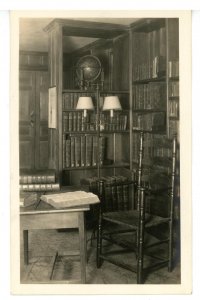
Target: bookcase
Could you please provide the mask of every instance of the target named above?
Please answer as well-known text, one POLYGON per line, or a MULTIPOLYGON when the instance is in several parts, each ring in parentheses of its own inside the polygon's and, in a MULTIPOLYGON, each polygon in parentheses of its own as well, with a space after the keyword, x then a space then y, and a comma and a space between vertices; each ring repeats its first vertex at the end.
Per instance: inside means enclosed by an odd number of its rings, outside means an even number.
POLYGON ((129 153, 124 153, 122 145, 124 139, 129 142, 129 91, 101 91, 97 90, 93 91, 75 90, 63 90, 63 142, 62 146, 63 162, 63 172, 66 185, 67 184, 80 184, 80 180, 86 177, 94 177, 98 178, 102 176, 111 175, 116 175, 116 168, 129 168, 129 153), (103 111, 102 110, 103 103, 105 96, 112 95, 118 95, 123 109, 120 111, 116 111, 111 119, 109 112, 103 111), (77 110, 76 107, 79 96, 91 96, 94 106, 94 110, 87 113, 87 117, 85 119, 82 110, 77 110))
POLYGON ((104 23, 58 19, 53 20, 45 29, 49 37, 49 56, 50 86, 56 86, 57 94, 57 128, 49 130, 49 168, 56 170, 62 185, 76 185, 83 184, 87 180, 91 182, 96 178, 103 177, 107 179, 112 177, 123 176, 133 179, 136 172, 139 142, 139 134, 142 130, 145 134, 144 143, 144 180, 148 180, 149 174, 155 153, 154 148, 154 142, 172 137, 174 134, 179 135, 179 26, 178 19, 155 18, 157 19, 141 19, 129 26, 104 23), (102 63, 104 70, 104 88, 79 89, 77 86, 73 67, 78 58, 89 54, 96 55, 102 63), (97 39, 80 49, 70 53, 64 53, 63 40, 67 37, 76 36, 87 39, 88 37, 97 39), (118 95, 123 110, 114 113, 112 122, 108 111, 102 111, 103 99, 108 95, 118 95), (77 101, 80 96, 91 96, 94 106, 94 111, 88 111, 87 118, 83 118, 83 112, 76 109, 77 101))
MULTIPOLYGON (((143 181, 151 185, 156 186, 161 188, 162 182, 161 178, 156 174, 158 170, 164 173, 169 173, 171 151, 169 143, 173 136, 177 135, 178 144, 176 174, 175 205, 174 209, 175 215, 174 220, 176 227, 175 232, 176 242, 180 244, 180 188, 179 153, 179 19, 146 19, 140 21, 132 26, 131 31, 131 39, 132 67, 130 92, 132 95, 132 148, 132 171, 136 170, 138 156, 139 142, 139 133, 142 129, 144 133, 144 158, 143 181)), ((160 202, 157 198, 153 205, 156 212, 165 215, 167 210, 166 201, 160 202)))
POLYGON ((49 37, 49 54, 50 86, 56 86, 57 92, 57 125, 55 129, 49 129, 49 168, 55 168, 62 185, 72 185, 89 184, 99 178, 103 178, 106 180, 123 180, 127 176, 131 177, 130 166, 130 100, 129 85, 127 69, 129 58, 129 37, 126 26, 106 24, 103 25, 96 22, 90 22, 67 20, 55 20, 45 29, 48 33, 49 37), (91 54, 97 57, 101 62, 104 72, 104 84, 103 88, 94 82, 94 86, 85 89, 77 85, 77 80, 74 67, 80 57, 91 54), (63 41, 66 36, 81 36, 85 41, 89 37, 97 38, 97 40, 71 53, 65 53, 63 47, 63 41), (115 113, 111 119, 109 111, 102 111, 103 103, 106 96, 118 96, 123 110, 113 112, 115 113), (87 117, 84 117, 83 110, 76 109, 78 98, 87 96, 91 97, 95 109, 87 112, 87 117))
POLYGON ((133 155, 132 153, 133 166, 137 162, 138 142, 138 132, 144 131, 145 135, 145 163, 150 166, 153 155, 153 141, 163 137, 170 138, 176 134, 179 141, 179 42, 179 28, 178 19, 147 19, 141 21, 136 24, 133 24, 131 36, 132 46, 132 81, 132 96, 133 120, 132 124, 133 136, 133 155))

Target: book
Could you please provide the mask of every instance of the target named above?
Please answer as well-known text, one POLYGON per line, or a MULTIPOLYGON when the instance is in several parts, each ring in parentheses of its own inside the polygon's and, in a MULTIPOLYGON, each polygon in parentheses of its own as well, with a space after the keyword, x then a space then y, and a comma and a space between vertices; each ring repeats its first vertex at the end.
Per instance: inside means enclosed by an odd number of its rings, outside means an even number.
POLYGON ((93 136, 93 140, 92 153, 92 166, 96 166, 97 165, 97 161, 98 157, 97 159, 98 151, 98 138, 97 136, 93 136))
POLYGON ((80 206, 94 204, 96 204, 100 202, 98 196, 92 193, 83 191, 77 191, 73 192, 68 192, 55 194, 43 195, 41 196, 41 200, 42 200, 49 204, 58 209, 60 208, 64 208, 80 206))
POLYGON ((75 136, 71 136, 70 139, 71 140, 70 147, 71 145, 70 150, 71 165, 71 167, 75 167, 75 136))
POLYGON ((81 135, 81 140, 80 149, 81 161, 81 165, 83 168, 86 164, 86 139, 85 135, 81 135))
POLYGON ((76 136, 74 137, 75 141, 75 167, 80 167, 81 165, 81 138, 80 136, 76 136))
POLYGON ((92 166, 92 140, 93 136, 91 135, 86 135, 86 166, 92 166))
POLYGON ((73 131, 73 112, 69 112, 68 117, 68 122, 69 120, 68 126, 68 130, 69 132, 73 131))
POLYGON ((34 183, 32 184, 39 183, 54 183, 55 181, 55 171, 53 170, 42 170, 32 171, 34 170, 27 171, 23 170, 20 175, 19 178, 19 183, 22 184, 29 184, 34 183))
POLYGON ((21 192, 20 195, 20 207, 25 207, 35 204, 38 199, 38 197, 37 193, 27 192, 21 192))
POLYGON ((25 191, 23 192, 28 191, 26 192, 31 191, 56 191, 60 189, 60 187, 59 183, 45 183, 41 184, 20 184, 20 191, 25 191))
POLYGON ((100 136, 99 141, 99 161, 100 165, 104 165, 103 164, 105 160, 105 156, 106 142, 106 137, 104 136, 100 136))

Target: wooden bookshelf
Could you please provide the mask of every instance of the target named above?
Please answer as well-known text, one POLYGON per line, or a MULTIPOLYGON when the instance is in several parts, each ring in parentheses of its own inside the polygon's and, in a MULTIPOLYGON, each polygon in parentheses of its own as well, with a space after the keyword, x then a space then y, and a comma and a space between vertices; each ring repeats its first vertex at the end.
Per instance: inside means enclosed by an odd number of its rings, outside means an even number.
MULTIPOLYGON (((49 167, 56 169, 61 182, 63 185, 80 184, 80 180, 85 177, 114 176, 118 173, 128 171, 130 178, 134 177, 138 154, 138 139, 141 129, 145 134, 144 166, 148 169, 152 164, 154 152, 154 141, 160 139, 171 137, 179 132, 179 78, 178 19, 156 18, 158 19, 142 19, 129 26, 117 26, 116 31, 105 24, 104 33, 104 39, 99 35, 99 40, 69 54, 63 52, 62 42, 65 35, 73 30, 77 35, 80 28, 69 25, 70 20, 63 21, 55 20, 46 28, 49 35, 50 81, 51 86, 57 85, 57 113, 58 121, 57 128, 49 131, 50 152, 49 167), (90 54, 95 55, 100 58, 104 68, 104 88, 83 90, 78 89, 73 66, 80 57, 90 54), (66 166, 66 141, 76 139, 80 145, 80 139, 85 139, 90 135, 94 140, 95 147, 90 152, 97 155, 94 162, 92 157, 90 165, 81 165, 79 156, 81 157, 80 151, 70 146, 70 150, 77 154, 78 164, 66 166), (118 95, 122 106, 122 111, 114 113, 114 122, 109 120, 109 113, 102 111, 104 97, 109 95, 118 95), (92 97, 95 109, 89 112, 85 124, 83 124, 83 112, 76 109, 78 98, 86 95, 92 97), (103 136, 106 140, 105 157, 101 162, 101 140, 103 136), (121 115, 122 127, 118 123, 121 115)), ((87 37, 94 34, 98 37, 96 30, 97 24, 90 22, 81 22, 81 33, 85 32, 87 37)), ((102 29, 98 33, 102 35, 102 29)))

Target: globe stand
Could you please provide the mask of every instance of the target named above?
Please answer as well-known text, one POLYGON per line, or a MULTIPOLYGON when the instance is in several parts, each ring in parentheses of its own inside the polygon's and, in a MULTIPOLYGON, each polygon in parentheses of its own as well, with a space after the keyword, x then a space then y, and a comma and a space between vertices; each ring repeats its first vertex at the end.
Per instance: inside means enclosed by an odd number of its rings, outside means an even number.
POLYGON ((93 84, 92 80, 88 80, 84 79, 84 74, 83 70, 81 70, 82 76, 81 74, 81 78, 82 79, 78 80, 79 86, 81 90, 90 90, 94 88, 94 89, 98 89, 99 91, 99 89, 103 90, 104 86, 104 72, 102 68, 101 71, 100 75, 101 77, 99 81, 94 83, 93 84))
POLYGON ((76 67, 76 71, 78 82, 79 88, 82 90, 103 89, 104 85, 104 71, 99 60, 96 56, 91 55, 88 55, 81 57, 77 63, 76 67))

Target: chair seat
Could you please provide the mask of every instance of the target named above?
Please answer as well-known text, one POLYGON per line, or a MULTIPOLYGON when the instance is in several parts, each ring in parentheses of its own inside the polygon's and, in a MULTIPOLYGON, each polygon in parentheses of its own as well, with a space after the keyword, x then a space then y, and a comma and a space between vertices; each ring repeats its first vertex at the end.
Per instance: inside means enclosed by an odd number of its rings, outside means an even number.
MULTIPOLYGON (((123 211, 111 212, 103 213, 102 218, 103 216, 103 219, 112 223, 118 224, 121 225, 125 225, 130 228, 133 229, 137 229, 139 225, 139 211, 135 210, 130 210, 128 211, 123 211)), ((166 218, 145 213, 145 225, 147 228, 150 227, 155 226, 159 224, 164 223, 169 221, 169 218, 166 218)))

